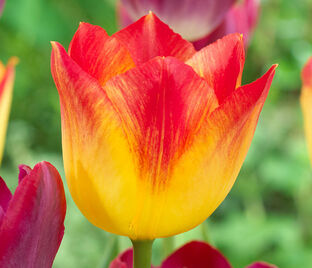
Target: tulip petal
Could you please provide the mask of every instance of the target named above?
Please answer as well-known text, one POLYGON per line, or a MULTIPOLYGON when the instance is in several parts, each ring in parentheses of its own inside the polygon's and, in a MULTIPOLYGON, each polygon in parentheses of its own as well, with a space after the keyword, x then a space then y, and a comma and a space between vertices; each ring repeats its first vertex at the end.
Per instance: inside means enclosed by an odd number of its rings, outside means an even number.
POLYGON ((110 263, 109 268, 132 268, 133 266, 133 249, 129 249, 123 252, 115 259, 110 263))
POLYGON ((181 268, 185 267, 190 268, 198 268, 202 267, 217 268, 231 268, 231 266, 224 256, 216 249, 212 247, 208 244, 203 242, 197 241, 193 241, 186 244, 172 254, 162 263, 161 268, 181 268))
POLYGON ((173 28, 175 32, 180 33, 185 38, 189 40, 196 40, 203 37, 212 31, 216 26, 220 24, 229 9, 236 0, 221 0, 217 1, 213 0, 172 0, 168 1, 158 0, 121 0, 122 3, 132 19, 135 21, 150 11, 154 12, 162 20, 173 28))
POLYGON ((308 88, 312 90, 312 57, 310 57, 304 67, 302 71, 301 77, 302 79, 303 86, 308 89, 308 88))
POLYGON ((277 268, 277 266, 267 263, 263 262, 258 262, 254 263, 246 267, 247 268, 277 268))
POLYGON ((0 176, 0 224, 1 226, 2 219, 6 211, 10 200, 12 196, 12 195, 9 189, 3 179, 0 176))
POLYGON ((20 184, 24 177, 25 177, 30 174, 32 170, 29 166, 25 165, 20 165, 19 168, 19 172, 18 181, 20 184))
POLYGON ((312 107, 311 109, 312 101, 312 57, 310 57, 303 69, 301 74, 302 82, 302 89, 300 99, 304 121, 304 129, 310 155, 310 160, 312 164, 312 107))
POLYGON ((221 24, 211 33, 210 33, 205 37, 194 42, 193 43, 195 48, 198 50, 219 39, 229 34, 234 33, 239 33, 243 35, 245 47, 249 44, 252 33, 257 23, 259 14, 260 4, 260 0, 244 0, 241 2, 237 2, 237 4, 232 7, 221 24))
POLYGON ((209 88, 205 80, 201 78, 188 66, 172 57, 163 58, 158 57, 124 74, 110 80, 104 88, 123 122, 125 131, 132 151, 136 153, 137 165, 140 179, 149 181, 153 187, 153 191, 167 183, 170 176, 172 165, 191 144, 195 134, 204 118, 216 108, 217 102, 213 90, 209 88))
POLYGON ((231 34, 204 48, 198 52, 190 59, 186 63, 191 66, 199 75, 203 77, 214 90, 219 102, 222 103, 226 97, 230 95, 241 83, 241 79, 245 60, 244 46, 242 36, 238 34, 231 34))
POLYGON ((137 186, 135 182, 135 172, 131 161, 132 157, 121 126, 121 122, 105 92, 95 79, 82 70, 67 54, 64 48, 59 43, 52 43, 51 68, 52 74, 60 96, 62 123, 62 139, 64 164, 66 177, 71 195, 80 210, 93 224, 110 232, 126 234, 129 228, 134 208, 134 201, 137 194, 137 186), (120 230, 121 226, 125 229, 120 230))
POLYGON ((72 40, 69 47, 68 53, 72 59, 78 63, 82 69, 98 80, 101 85, 104 85, 107 80, 114 76, 124 72, 135 66, 129 52, 116 38, 108 36, 104 29, 98 26, 96 26, 86 23, 80 23, 79 27, 72 40))
POLYGON ((3 67, 5 66, 0 62, 0 165, 2 160, 2 155, 4 147, 7 127, 8 123, 9 116, 11 104, 13 91, 13 85, 15 74, 15 66, 17 63, 17 58, 14 57, 9 60, 7 67, 3 67))
POLYGON ((63 186, 61 179, 56 169, 50 164, 46 162, 41 162, 35 166, 33 170, 24 178, 18 186, 10 202, 7 210, 0 227, 0 236, 1 240, 0 247, 0 267, 12 268, 15 267, 51 267, 64 233, 64 220, 66 208, 66 204, 63 186))
POLYGON ((115 37, 123 43, 129 50, 136 64, 141 64, 157 56, 171 56, 179 59, 185 61, 191 57, 196 52, 192 44, 185 40, 178 34, 174 33, 169 27, 157 18, 151 11, 148 15, 143 17, 131 25, 114 34, 113 37, 115 37))
MULTIPOLYGON (((269 90, 273 78, 275 73, 276 64, 267 71, 267 73, 253 83, 243 86, 234 91, 232 95, 225 99, 223 103, 209 116, 207 125, 201 129, 203 136, 207 135, 207 140, 210 141, 210 153, 206 152, 207 157, 203 163, 206 167, 206 174, 211 174, 207 182, 207 189, 213 189, 212 191, 208 190, 207 194, 212 205, 211 210, 213 211, 223 200, 228 193, 236 179, 247 153, 257 125, 258 119, 269 90)), ((196 146, 204 146, 200 144, 196 146)))
POLYGON ((174 222, 175 226, 175 232, 179 233, 193 228, 202 222, 217 208, 227 195, 235 181, 249 148, 257 123, 260 112, 268 92, 274 73, 275 65, 266 74, 256 81, 248 85, 239 88, 220 105, 216 110, 211 113, 206 122, 202 123, 199 131, 196 135, 195 141, 176 163, 170 181, 163 196, 159 193, 158 202, 159 207, 162 201, 164 207, 161 214, 157 220, 153 220, 153 225, 164 232, 169 230, 167 222, 174 222))
MULTIPOLYGON (((2 178, 0 176, 0 211, 2 208, 2 213, 6 212, 9 202, 12 196, 11 192, 2 178)), ((0 225, 1 223, 1 211, 0 213, 0 225)))
POLYGON ((221 128, 221 130, 224 130, 226 126, 223 122, 227 122, 234 125, 236 121, 241 119, 244 114, 248 115, 256 108, 262 108, 270 87, 272 80, 274 76, 277 65, 273 65, 262 77, 251 83, 240 87, 235 90, 232 95, 228 96, 224 101, 211 115, 209 119, 211 122, 209 127, 217 128, 221 128), (259 103, 261 107, 257 107, 259 103))

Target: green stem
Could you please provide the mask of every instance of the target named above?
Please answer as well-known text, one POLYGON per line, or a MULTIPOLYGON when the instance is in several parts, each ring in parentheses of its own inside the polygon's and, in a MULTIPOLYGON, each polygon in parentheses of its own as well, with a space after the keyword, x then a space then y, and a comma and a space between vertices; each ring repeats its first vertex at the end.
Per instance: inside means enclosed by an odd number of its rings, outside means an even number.
POLYGON ((163 245, 163 250, 164 254, 163 259, 164 259, 172 253, 174 249, 174 236, 169 236, 171 237, 167 237, 162 239, 163 245))
POLYGON ((209 232, 208 222, 207 220, 203 222, 200 226, 202 234, 202 236, 205 242, 210 243, 208 244, 213 244, 211 240, 209 232))
POLYGON ((134 256, 133 261, 133 268, 151 268, 152 247, 154 240, 131 240, 133 245, 134 256))

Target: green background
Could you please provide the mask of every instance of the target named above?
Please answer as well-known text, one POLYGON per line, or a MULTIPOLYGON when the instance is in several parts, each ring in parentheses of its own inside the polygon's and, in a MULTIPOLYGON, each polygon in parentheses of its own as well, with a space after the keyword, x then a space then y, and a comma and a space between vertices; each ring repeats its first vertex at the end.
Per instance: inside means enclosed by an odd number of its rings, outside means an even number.
MULTIPOLYGON (((192 231, 178 236, 174 238, 175 247, 193 239, 207 240, 220 249, 235 267, 243 267, 256 260, 265 260, 284 268, 303 267, 312 267, 312 185, 311 168, 303 132, 303 125, 299 102, 301 82, 300 71, 304 63, 312 53, 312 0, 262 0, 262 10, 260 19, 248 52, 243 79, 245 83, 251 82, 265 72, 272 63, 280 63, 248 155, 236 183, 225 201, 205 223, 192 231)), ((117 30, 115 7, 115 0, 8 0, 0 24, 0 59, 5 62, 12 56, 19 56, 20 62, 17 67, 13 102, 3 163, 0 173, 13 190, 16 186, 18 173, 17 166, 22 163, 32 165, 43 160, 49 161, 56 166, 64 179, 61 154, 61 140, 60 117, 58 95, 50 73, 51 40, 58 41, 67 47, 80 21, 84 21, 102 26, 110 34, 117 30)), ((127 238, 118 238, 91 225, 81 214, 71 199, 66 186, 68 208, 65 224, 65 235, 53 267, 107 267, 107 263, 119 252, 130 245, 127 238)), ((162 240, 158 239, 155 244, 154 264, 158 264, 164 255, 162 240)))

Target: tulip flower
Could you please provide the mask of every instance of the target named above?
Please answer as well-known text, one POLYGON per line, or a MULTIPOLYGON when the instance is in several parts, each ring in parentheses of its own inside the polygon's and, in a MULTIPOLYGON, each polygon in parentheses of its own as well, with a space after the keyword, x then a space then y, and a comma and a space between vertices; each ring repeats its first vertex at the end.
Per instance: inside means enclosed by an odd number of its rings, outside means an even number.
POLYGON ((0 17, 2 15, 2 11, 4 7, 5 1, 4 0, 0 0, 0 17))
POLYGON ((155 0, 121 0, 121 4, 128 12, 130 17, 134 21, 145 15, 150 11, 154 12, 162 20, 171 27, 176 32, 181 34, 185 38, 189 40, 196 40, 202 38, 215 29, 221 22, 224 18, 227 12, 235 2, 235 0, 218 0, 220 1, 212 0, 174 0, 169 1, 155 0))
POLYGON ((244 0, 240 2, 229 0, 184 0, 180 1, 128 0, 121 0, 117 8, 119 20, 121 27, 127 26, 151 10, 178 33, 188 40, 193 42, 196 49, 198 50, 224 36, 236 32, 244 34, 245 45, 248 45, 251 34, 257 22, 259 11, 259 0, 244 0))
POLYGON ((15 74, 15 66, 17 62, 17 58, 13 57, 9 61, 6 68, 0 60, 0 163, 1 165, 3 151, 5 142, 5 139, 10 110, 12 98, 13 89, 13 85, 15 74))
POLYGON ((219 26, 212 32, 205 37, 199 40, 194 41, 193 43, 196 49, 200 49, 205 46, 228 34, 237 32, 243 34, 245 46, 246 47, 248 46, 253 31, 257 23, 259 12, 259 6, 260 0, 243 0, 242 2, 234 5, 227 14, 225 18, 219 26))
POLYGON ((62 181, 58 172, 52 165, 46 162, 40 162, 32 169, 25 165, 21 165, 18 179, 19 183, 13 196, 1 177, 0 179, 0 267, 11 268, 19 268, 17 267, 30 268, 35 267, 46 268, 51 267, 64 233, 64 220, 66 209, 66 203, 62 181))
POLYGON ((308 147, 310 154, 310 159, 312 164, 312 57, 310 57, 303 69, 301 74, 302 80, 302 88, 301 95, 300 99, 304 120, 305 133, 308 145, 308 147))
MULTIPOLYGON (((219 251, 208 244, 203 242, 197 241, 193 241, 186 244, 177 250, 168 257, 162 263, 158 268, 203 268, 207 267, 212 268, 230 268, 232 267, 228 261, 219 251)), ((133 249, 128 249, 117 257, 110 265, 109 268, 132 268, 133 258, 133 249)), ((277 268, 276 266, 263 262, 257 262, 245 267, 248 268, 277 268)), ((152 266, 152 268, 157 268, 156 266, 152 266)))
POLYGON ((129 237, 133 240, 151 240, 158 237, 164 237, 190 230, 202 222, 216 209, 226 196, 234 183, 249 148, 257 123, 260 112, 267 96, 276 66, 272 66, 265 75, 248 85, 240 86, 244 62, 244 47, 241 35, 235 34, 229 35, 196 53, 193 45, 171 30, 151 12, 132 25, 110 36, 99 26, 81 23, 69 46, 68 53, 58 42, 52 42, 51 71, 60 96, 62 127, 62 140, 64 164, 67 182, 73 199, 83 214, 95 225, 107 231, 129 237))

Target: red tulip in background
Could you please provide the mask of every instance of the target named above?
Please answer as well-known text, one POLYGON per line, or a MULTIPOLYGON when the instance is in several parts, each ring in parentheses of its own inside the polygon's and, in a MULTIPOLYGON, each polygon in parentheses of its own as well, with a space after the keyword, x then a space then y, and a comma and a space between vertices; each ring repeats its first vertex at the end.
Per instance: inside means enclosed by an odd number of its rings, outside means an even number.
POLYGON ((248 45, 252 33, 257 21, 259 13, 259 4, 260 0, 245 0, 241 1, 229 0, 172 0, 168 1, 156 0, 121 0, 118 7, 118 16, 121 27, 124 27, 132 23, 150 11, 154 12, 158 16, 174 30, 188 40, 193 42, 196 49, 200 49, 226 35, 237 32, 242 33, 244 37, 245 45, 248 45))
MULTIPOLYGON (((232 267, 226 258, 216 249, 206 243, 197 241, 193 241, 184 245, 173 253, 163 261, 159 267, 153 266, 151 268, 230 268, 232 267)), ((109 268, 133 268, 133 249, 129 249, 122 253, 110 264, 109 268)), ((262 262, 257 262, 245 268, 276 268, 276 266, 272 265, 262 262)))
POLYGON ((4 0, 0 0, 0 16, 1 16, 4 5, 5 1, 4 0))
POLYGON ((19 183, 13 196, 1 177, 0 178, 0 267, 7 268, 50 268, 60 245, 64 232, 64 221, 66 209, 66 204, 64 190, 61 178, 57 170, 50 164, 46 162, 40 162, 33 169, 24 165, 19 166, 19 183))

